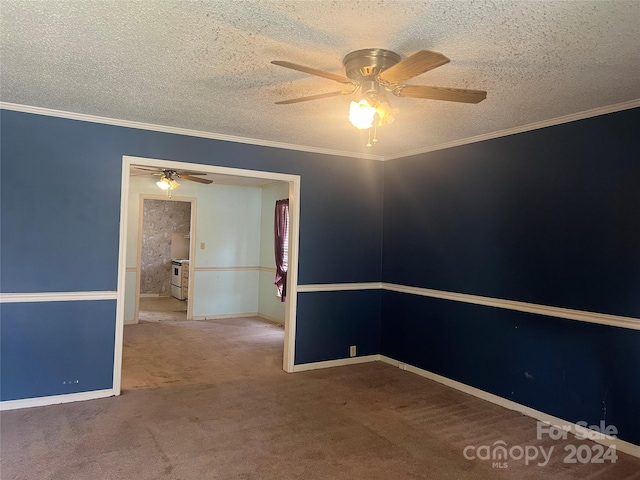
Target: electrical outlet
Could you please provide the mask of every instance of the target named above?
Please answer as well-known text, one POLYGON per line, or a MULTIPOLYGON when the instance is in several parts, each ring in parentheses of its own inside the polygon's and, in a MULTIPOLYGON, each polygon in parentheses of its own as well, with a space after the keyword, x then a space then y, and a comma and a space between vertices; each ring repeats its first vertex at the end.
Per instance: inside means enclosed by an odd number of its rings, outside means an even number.
POLYGON ((356 355, 356 345, 352 345, 351 347, 350 345, 350 357, 355 357, 356 355))
POLYGON ((204 251, 205 247, 205 242, 201 242, 200 245, 200 249, 203 249, 204 251))

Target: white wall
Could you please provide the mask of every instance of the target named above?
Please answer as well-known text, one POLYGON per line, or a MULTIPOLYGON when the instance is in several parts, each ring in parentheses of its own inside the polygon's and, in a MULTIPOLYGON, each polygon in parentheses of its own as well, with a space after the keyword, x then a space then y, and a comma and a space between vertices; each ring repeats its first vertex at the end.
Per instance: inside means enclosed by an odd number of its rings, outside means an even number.
POLYGON ((276 288, 274 284, 275 268, 275 259, 273 238, 275 201, 289 197, 289 187, 288 183, 279 182, 262 188, 261 203, 261 227, 260 262, 258 312, 263 316, 271 320, 284 324, 285 318, 285 305, 276 294, 276 288))
POLYGON ((260 254, 260 238, 261 188, 220 185, 212 185, 201 188, 199 193, 196 228, 196 251, 193 317, 203 317, 249 313, 258 313, 258 285, 260 254), (205 248, 201 248, 203 241, 205 248))

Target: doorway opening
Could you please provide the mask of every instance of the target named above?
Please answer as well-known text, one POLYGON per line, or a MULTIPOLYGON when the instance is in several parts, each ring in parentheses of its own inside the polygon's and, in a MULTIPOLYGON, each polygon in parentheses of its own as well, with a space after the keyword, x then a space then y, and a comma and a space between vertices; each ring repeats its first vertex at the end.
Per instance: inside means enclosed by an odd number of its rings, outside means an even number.
POLYGON ((189 266, 190 262, 192 211, 195 211, 195 199, 166 198, 150 195, 141 195, 137 248, 138 252, 136 312, 134 318, 137 322, 155 322, 188 320, 189 287, 189 266))
MULTIPOLYGON (((169 255, 173 258, 187 258, 188 285, 185 300, 188 307, 186 314, 187 320, 203 320, 221 322, 230 321, 223 315, 209 316, 207 302, 219 294, 217 305, 221 301, 232 300, 234 295, 225 295, 224 285, 236 285, 237 281, 227 281, 233 273, 235 279, 248 274, 269 277, 274 269, 263 265, 262 260, 250 265, 233 266, 220 261, 220 254, 224 249, 210 250, 209 242, 216 244, 215 236, 206 236, 216 226, 204 221, 205 202, 185 189, 181 190, 190 197, 178 197, 174 195, 169 199, 157 194, 145 194, 146 198, 135 198, 139 192, 131 191, 130 185, 137 181, 130 178, 129 171, 131 166, 174 170, 197 171, 220 182, 215 191, 223 191, 225 184, 246 185, 260 185, 264 201, 264 191, 274 188, 272 195, 289 196, 289 223, 288 266, 285 301, 280 308, 284 318, 284 344, 282 354, 282 370, 293 372, 295 345, 296 309, 298 258, 300 176, 161 160, 124 156, 123 161, 120 252, 119 260, 117 316, 114 361, 114 392, 120 395, 122 375, 123 339, 125 319, 132 308, 126 300, 135 288, 135 318, 143 320, 147 295, 155 295, 157 291, 147 291, 150 284, 138 269, 142 270, 144 248, 138 248, 130 241, 128 229, 136 229, 137 224, 143 225, 145 202, 150 209, 163 207, 150 201, 188 202, 191 206, 187 254, 179 253, 169 255), (133 269, 130 262, 137 252, 138 258, 133 269), (142 213, 136 219, 135 209, 142 213), (130 284, 135 277, 135 287, 130 284), (196 213, 196 201, 200 211, 196 213)), ((272 290, 265 289, 271 303, 276 296, 277 288, 272 284, 272 290)), ((262 317, 270 320, 268 308, 262 317)), ((163 293, 167 291, 167 286, 158 290, 163 293)), ((234 216, 238 217, 238 212, 231 212, 234 216)), ((139 228, 140 236, 145 236, 139 228)), ((251 238, 246 235, 243 241, 251 238)))

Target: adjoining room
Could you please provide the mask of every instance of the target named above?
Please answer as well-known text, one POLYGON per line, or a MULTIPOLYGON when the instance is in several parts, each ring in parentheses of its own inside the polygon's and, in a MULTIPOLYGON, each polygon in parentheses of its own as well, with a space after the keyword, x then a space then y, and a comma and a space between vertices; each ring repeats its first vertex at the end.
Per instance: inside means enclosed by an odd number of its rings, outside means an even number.
MULTIPOLYGON (((282 370, 286 302, 276 284, 278 263, 275 232, 278 202, 288 202, 289 184, 268 179, 216 174, 190 170, 173 170, 133 164, 130 168, 127 225, 127 271, 125 292, 139 292, 125 297, 122 389, 190 383, 203 383, 222 373, 230 363, 269 366, 282 370), (170 186, 159 194, 160 179, 171 178, 170 186)), ((288 209, 285 213, 284 243, 278 249, 288 254, 288 209)), ((286 275, 288 265, 286 256, 280 265, 286 275)))

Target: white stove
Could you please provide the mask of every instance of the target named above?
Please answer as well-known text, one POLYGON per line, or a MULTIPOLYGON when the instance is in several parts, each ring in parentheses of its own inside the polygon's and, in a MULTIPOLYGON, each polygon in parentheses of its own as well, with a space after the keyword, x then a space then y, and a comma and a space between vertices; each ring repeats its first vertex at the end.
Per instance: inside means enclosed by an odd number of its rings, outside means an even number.
POLYGON ((180 300, 185 300, 187 296, 187 282, 183 275, 183 268, 188 269, 188 259, 180 258, 172 259, 171 271, 172 269, 171 282, 171 295, 180 300))

